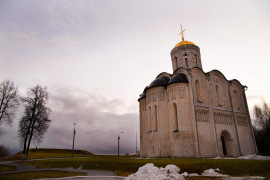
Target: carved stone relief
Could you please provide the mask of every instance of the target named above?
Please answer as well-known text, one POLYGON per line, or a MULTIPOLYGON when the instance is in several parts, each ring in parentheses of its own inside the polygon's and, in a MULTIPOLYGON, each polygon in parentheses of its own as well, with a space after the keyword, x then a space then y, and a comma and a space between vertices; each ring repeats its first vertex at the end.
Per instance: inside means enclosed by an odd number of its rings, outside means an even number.
POLYGON ((215 122, 218 124, 227 125, 232 125, 233 123, 233 118, 232 113, 223 111, 214 111, 215 122))
POLYGON ((172 87, 174 88, 170 88, 167 92, 168 92, 168 98, 169 100, 184 99, 185 97, 186 87, 172 87))
POLYGON ((163 90, 157 90, 153 91, 149 93, 146 95, 147 103, 148 104, 153 102, 157 102, 158 100, 160 101, 164 101, 165 99, 165 95, 163 90))
POLYGON ((242 115, 238 114, 236 116, 237 125, 239 126, 243 126, 248 127, 249 125, 247 115, 241 114, 242 115))
POLYGON ((197 107, 195 108, 197 120, 199 122, 204 122, 208 123, 209 121, 209 109, 205 107, 197 107))

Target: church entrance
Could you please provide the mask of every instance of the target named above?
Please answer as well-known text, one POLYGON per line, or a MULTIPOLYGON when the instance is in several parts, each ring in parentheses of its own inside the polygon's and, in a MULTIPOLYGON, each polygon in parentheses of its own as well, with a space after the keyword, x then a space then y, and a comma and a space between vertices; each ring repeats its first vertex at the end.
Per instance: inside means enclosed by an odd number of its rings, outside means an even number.
POLYGON ((225 130, 223 131, 222 131, 220 139, 221 141, 223 156, 230 156, 231 150, 230 151, 231 145, 232 140, 229 132, 225 130))
POLYGON ((221 135, 222 147, 224 156, 227 156, 227 152, 225 138, 222 136, 221 135))

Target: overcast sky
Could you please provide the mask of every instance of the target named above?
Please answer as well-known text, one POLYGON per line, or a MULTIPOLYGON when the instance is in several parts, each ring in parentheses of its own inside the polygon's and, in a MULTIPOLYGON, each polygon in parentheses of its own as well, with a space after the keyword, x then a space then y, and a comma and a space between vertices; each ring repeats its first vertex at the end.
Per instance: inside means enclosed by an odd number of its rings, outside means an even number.
MULTIPOLYGON (((52 110, 51 115, 52 123, 39 147, 60 148, 72 148, 73 123, 76 123, 76 133, 75 147, 97 153, 117 153, 117 134, 122 131, 121 138, 121 153, 135 152, 135 130, 139 131, 139 114, 137 98, 144 88, 161 72, 173 73, 170 57, 170 52, 177 43, 181 41, 179 34, 181 23, 185 29, 185 39, 193 42, 200 47, 203 67, 205 72, 217 69, 221 71, 228 80, 237 79, 244 85, 250 87, 246 93, 250 109, 263 98, 270 103, 270 85, 269 81, 270 73, 270 0, 229 0, 225 1, 217 0, 192 1, 172 0, 139 0, 135 1, 127 0, 117 0, 111 1, 95 0, 0 0, 0 80, 9 79, 14 81, 20 92, 21 96, 25 95, 27 89, 39 84, 48 88, 49 94, 49 105, 52 110)), ((0 124, 6 133, 0 141, 13 151, 17 151, 21 149, 16 138, 18 125, 21 115, 19 112, 12 127, 0 124)))

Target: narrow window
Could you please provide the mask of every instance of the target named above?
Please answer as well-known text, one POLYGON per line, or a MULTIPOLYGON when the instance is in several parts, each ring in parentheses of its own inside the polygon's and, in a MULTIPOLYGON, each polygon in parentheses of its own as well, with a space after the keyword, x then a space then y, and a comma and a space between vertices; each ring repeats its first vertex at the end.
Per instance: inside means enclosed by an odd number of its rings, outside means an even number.
POLYGON ((174 58, 175 69, 177 69, 178 68, 177 57, 174 58))
POLYGON ((218 106, 222 106, 221 104, 220 97, 221 99, 220 95, 220 92, 219 87, 217 84, 215 88, 216 89, 216 93, 218 106))
POLYGON ((198 55, 196 53, 195 56, 197 67, 199 67, 199 62, 198 55))
POLYGON ((188 65, 188 63, 187 54, 184 55, 185 59, 186 67, 189 68, 188 65))
POLYGON ((149 105, 149 123, 148 121, 149 128, 149 132, 151 132, 152 128, 151 128, 152 114, 151 115, 152 111, 151 113, 151 107, 149 105))
POLYGON ((179 132, 178 127, 178 122, 177 111, 177 107, 175 103, 173 103, 173 132, 179 132))
POLYGON ((201 99, 201 94, 200 85, 198 80, 196 80, 195 83, 196 93, 197 97, 197 101, 201 103, 202 102, 201 99))
POLYGON ((157 107, 155 104, 154 109, 154 130, 157 131, 158 129, 157 116, 157 107))
POLYGON ((237 91, 235 89, 234 91, 234 95, 236 107, 239 111, 240 109, 240 104, 239 106, 240 99, 237 91))

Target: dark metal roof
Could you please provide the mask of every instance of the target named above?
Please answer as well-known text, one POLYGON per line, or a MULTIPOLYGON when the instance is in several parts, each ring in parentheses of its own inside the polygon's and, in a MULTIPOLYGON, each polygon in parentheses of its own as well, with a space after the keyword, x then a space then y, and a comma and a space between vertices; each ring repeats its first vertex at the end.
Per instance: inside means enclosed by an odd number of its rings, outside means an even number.
POLYGON ((167 87, 168 83, 170 79, 168 77, 164 76, 159 78, 158 78, 151 82, 147 89, 154 87, 160 86, 167 87))
POLYGON ((140 96, 138 100, 138 101, 144 98, 146 98, 146 94, 145 93, 141 93, 143 94, 140 94, 140 96))
POLYGON ((142 94, 140 94, 140 96, 138 100, 139 101, 141 99, 146 98, 146 91, 148 87, 149 86, 146 86, 142 94))
POLYGON ((189 82, 185 74, 181 73, 179 74, 177 74, 173 76, 170 80, 168 84, 179 83, 189 83, 189 82))

